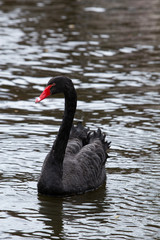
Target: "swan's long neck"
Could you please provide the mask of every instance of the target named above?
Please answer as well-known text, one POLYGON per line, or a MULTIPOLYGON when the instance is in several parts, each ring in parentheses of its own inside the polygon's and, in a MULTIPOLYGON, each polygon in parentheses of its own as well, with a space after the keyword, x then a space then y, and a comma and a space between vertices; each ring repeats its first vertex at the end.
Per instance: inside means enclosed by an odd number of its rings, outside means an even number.
POLYGON ((72 83, 69 83, 64 90, 65 101, 65 105, 64 116, 56 139, 54 143, 52 148, 54 151, 54 159, 61 164, 63 163, 63 162, 65 151, 69 137, 71 128, 72 126, 74 116, 76 109, 77 100, 77 96, 76 92, 72 83))

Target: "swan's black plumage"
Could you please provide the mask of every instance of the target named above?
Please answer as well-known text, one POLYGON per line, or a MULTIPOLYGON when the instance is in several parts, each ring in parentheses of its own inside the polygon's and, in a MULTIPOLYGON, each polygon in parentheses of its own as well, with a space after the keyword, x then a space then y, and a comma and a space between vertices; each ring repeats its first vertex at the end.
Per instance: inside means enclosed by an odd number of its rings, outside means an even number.
MULTIPOLYGON (((60 76, 51 79, 48 83, 47 91, 49 91, 46 96, 62 92, 64 93, 65 101, 65 108, 63 120, 56 139, 53 145, 44 162, 41 173, 38 183, 38 192, 43 194, 52 195, 60 195, 77 194, 96 189, 105 182, 106 177, 105 164, 107 157, 108 156, 106 152, 109 147, 109 143, 105 140, 105 134, 99 129, 95 132, 83 127, 81 123, 78 123, 76 127, 73 126, 73 120, 76 109, 77 95, 74 87, 72 82, 69 78, 60 76)), ((38 102, 45 98, 40 96, 36 102, 38 102)))

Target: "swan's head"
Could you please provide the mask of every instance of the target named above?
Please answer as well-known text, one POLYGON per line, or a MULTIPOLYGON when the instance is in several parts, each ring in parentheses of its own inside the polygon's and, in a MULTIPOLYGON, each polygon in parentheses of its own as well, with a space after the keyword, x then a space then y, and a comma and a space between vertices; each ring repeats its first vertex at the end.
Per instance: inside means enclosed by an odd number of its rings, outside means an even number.
POLYGON ((69 78, 61 76, 59 76, 57 77, 51 78, 48 83, 47 86, 38 98, 36 98, 35 102, 37 103, 41 101, 47 97, 54 94, 64 92, 66 87, 68 84, 68 83, 72 84, 72 82, 69 78))

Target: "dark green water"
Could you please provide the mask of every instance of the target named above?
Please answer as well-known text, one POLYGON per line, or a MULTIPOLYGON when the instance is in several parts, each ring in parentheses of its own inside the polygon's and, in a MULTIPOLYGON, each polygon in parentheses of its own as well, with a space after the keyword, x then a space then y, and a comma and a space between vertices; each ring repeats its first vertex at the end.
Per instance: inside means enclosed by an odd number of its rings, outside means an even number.
POLYGON ((0 144, 0 239, 29 240, 41 239, 82 240, 122 240, 160 240, 160 108, 160 2, 156 0, 137 0, 133 1, 125 0, 103 0, 91 1, 73 0, 47 1, 0 0, 0 144), (50 77, 58 75, 65 75, 73 79, 78 95, 78 105, 75 117, 75 122, 82 120, 84 124, 93 129, 99 127, 107 134, 108 140, 112 142, 109 159, 106 165, 107 183, 96 191, 82 195, 62 198, 38 196, 36 184, 43 161, 57 133, 63 113, 63 99, 61 95, 37 104, 33 103, 43 89, 50 77))

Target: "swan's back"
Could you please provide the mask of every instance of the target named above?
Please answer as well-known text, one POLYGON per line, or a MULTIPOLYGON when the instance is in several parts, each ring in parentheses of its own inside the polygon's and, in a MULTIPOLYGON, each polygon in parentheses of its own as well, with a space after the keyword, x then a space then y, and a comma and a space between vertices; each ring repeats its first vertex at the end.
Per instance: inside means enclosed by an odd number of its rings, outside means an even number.
POLYGON ((97 188, 104 183, 106 178, 105 163, 108 156, 106 152, 109 147, 109 143, 105 141, 105 136, 98 128, 98 132, 92 132, 85 128, 79 123, 76 128, 74 127, 72 128, 70 138, 66 149, 65 156, 63 164, 63 180, 62 180, 64 192, 67 194, 82 193, 88 191, 93 190, 97 188))

